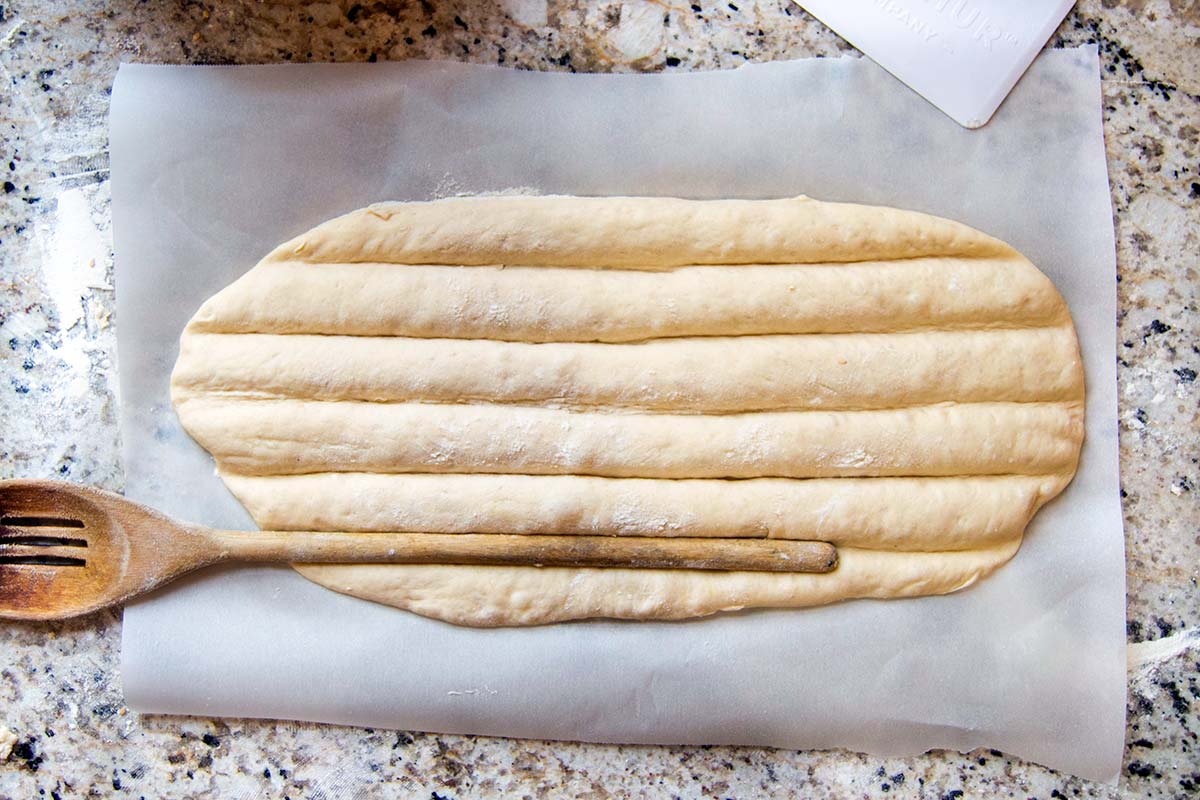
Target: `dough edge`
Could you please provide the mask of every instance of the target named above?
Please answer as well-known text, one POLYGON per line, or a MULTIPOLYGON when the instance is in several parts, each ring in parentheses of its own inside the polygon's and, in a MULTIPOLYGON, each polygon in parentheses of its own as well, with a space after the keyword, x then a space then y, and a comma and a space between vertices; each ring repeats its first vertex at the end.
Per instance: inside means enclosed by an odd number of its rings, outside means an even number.
POLYGON ((795 608, 817 606, 848 599, 885 599, 945 594, 963 589, 988 575, 1014 556, 1021 544, 1020 536, 990 548, 956 552, 893 552, 839 547, 840 565, 831 573, 820 574, 470 566, 450 565, 399 565, 293 564, 302 576, 333 591, 407 610, 450 623, 473 627, 529 626, 592 618, 651 620, 678 620, 752 608, 795 608))

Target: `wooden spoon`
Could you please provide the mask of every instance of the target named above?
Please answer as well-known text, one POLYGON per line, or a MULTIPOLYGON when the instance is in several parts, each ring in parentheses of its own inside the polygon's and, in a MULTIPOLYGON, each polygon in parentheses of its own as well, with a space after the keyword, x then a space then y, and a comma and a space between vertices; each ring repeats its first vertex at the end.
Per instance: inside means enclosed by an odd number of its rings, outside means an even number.
POLYGON ((827 542, 765 539, 665 538, 625 536, 225 531, 177 522, 152 509, 109 492, 65 482, 34 480, 0 481, 0 619, 42 620, 67 618, 104 608, 151 590, 183 574, 219 562, 401 563, 698 569, 820 573, 834 570, 838 560, 837 549, 827 542))

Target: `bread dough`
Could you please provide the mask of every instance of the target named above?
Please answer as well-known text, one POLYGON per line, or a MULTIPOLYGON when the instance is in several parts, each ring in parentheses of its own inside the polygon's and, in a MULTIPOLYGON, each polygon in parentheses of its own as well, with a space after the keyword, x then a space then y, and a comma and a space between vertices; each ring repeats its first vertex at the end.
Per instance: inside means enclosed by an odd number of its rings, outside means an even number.
POLYGON ((938 403, 1069 401, 1079 394, 1078 375, 1061 367, 1073 357, 1076 343, 1071 327, 859 334, 668 338, 629 344, 507 342, 478 339, 425 339, 367 336, 242 334, 198 334, 187 337, 176 382, 181 389, 208 396, 335 400, 508 403, 576 407, 612 407, 677 412, 735 412, 794 409, 875 409, 938 403))
POLYGON ((222 468, 253 475, 344 471, 458 473, 577 474, 613 477, 702 478, 901 476, 949 476, 991 474, 1053 474, 1073 470, 1082 429, 1081 408, 1069 403, 994 403, 942 404, 882 410, 683 414, 621 413, 493 404, 375 403, 281 399, 198 397, 177 401, 177 411, 186 428, 214 454, 222 468))
POLYGON ((839 567, 829 574, 801 574, 631 569, 587 569, 417 565, 299 565, 299 573, 331 589, 457 623, 480 626, 530 625, 593 617, 673 620, 756 607, 795 607, 819 605, 847 598, 896 598, 948 593, 966 588, 1010 559, 1021 545, 1019 537, 985 549, 944 552, 900 552, 839 547, 839 567))
POLYGON ((809 198, 703 201, 656 197, 493 196, 452 198, 426 203, 383 202, 339 217, 277 247, 266 260, 306 263, 373 263, 619 268, 657 270, 692 265, 793 264, 903 259, 935 256, 1016 257, 1012 247, 956 222, 898 209, 815 201, 809 198))
POLYGON ((701 479, 615 479, 577 475, 399 474, 325 473, 259 476, 226 473, 227 486, 266 529, 283 529, 539 534, 567 531, 593 535, 732 537, 833 540, 844 546, 899 550, 963 550, 991 546, 1019 538, 1031 514, 1063 488, 1062 476, 1001 475, 951 478, 852 478, 797 480, 762 478, 732 481, 701 479))
POLYGON ((955 591, 990 573, 1015 553, 1031 515, 1063 489, 1074 474, 1083 434, 1083 381, 1077 341, 1066 306, 1047 278, 1012 248, 965 226, 913 212, 809 200, 693 201, 664 198, 493 197, 381 204, 332 220, 281 246, 201 308, 185 330, 171 392, 183 426, 216 457, 220 475, 260 525, 267 528, 679 536, 817 538, 839 545, 840 566, 827 575, 517 567, 305 565, 300 572, 330 588, 465 625, 534 624, 596 616, 673 619, 757 606, 806 606, 854 597, 899 597, 955 591))
POLYGON ((1063 306, 1047 278, 1023 257, 989 257, 987 269, 979 269, 978 259, 950 257, 909 258, 887 262, 721 267, 686 267, 650 272, 622 269, 553 269, 487 266, 448 268, 444 265, 410 265, 399 271, 390 263, 323 263, 320 269, 305 268, 305 262, 265 260, 204 304, 191 321, 191 331, 294 333, 547 342, 621 342, 664 337, 866 332, 936 329, 1015 328, 1066 323, 1063 306), (264 298, 285 295, 288 303, 264 302, 264 298))

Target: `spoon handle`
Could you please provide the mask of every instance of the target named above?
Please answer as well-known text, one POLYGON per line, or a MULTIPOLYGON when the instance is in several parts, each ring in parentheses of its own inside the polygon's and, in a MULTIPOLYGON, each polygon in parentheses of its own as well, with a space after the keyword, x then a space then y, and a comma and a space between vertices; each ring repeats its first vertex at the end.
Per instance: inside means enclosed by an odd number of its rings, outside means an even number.
POLYGON ((261 562, 332 563, 401 563, 524 566, 610 567, 824 573, 835 569, 838 559, 836 547, 826 542, 772 539, 670 538, 627 536, 388 533, 295 532, 269 531, 253 532, 211 531, 224 560, 261 562))

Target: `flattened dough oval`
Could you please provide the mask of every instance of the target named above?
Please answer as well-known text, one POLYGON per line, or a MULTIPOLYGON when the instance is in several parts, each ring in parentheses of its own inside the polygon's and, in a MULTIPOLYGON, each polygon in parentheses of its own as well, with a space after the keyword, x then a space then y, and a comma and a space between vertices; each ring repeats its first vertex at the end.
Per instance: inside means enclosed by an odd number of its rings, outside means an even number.
POLYGON ((184 427, 215 456, 220 474, 259 524, 270 528, 669 536, 809 538, 829 540, 840 548, 840 567, 827 575, 518 567, 301 565, 301 574, 332 589, 464 625, 529 625, 592 617, 679 619, 741 608, 808 606, 853 598, 889 598, 953 592, 983 578, 1015 554, 1030 518, 1072 480, 1083 436, 1083 372, 1071 316, 1050 281, 1010 246, 959 223, 902 210, 794 198, 757 201, 507 196, 379 204, 331 220, 279 246, 248 273, 205 303, 184 331, 171 393, 184 427))

